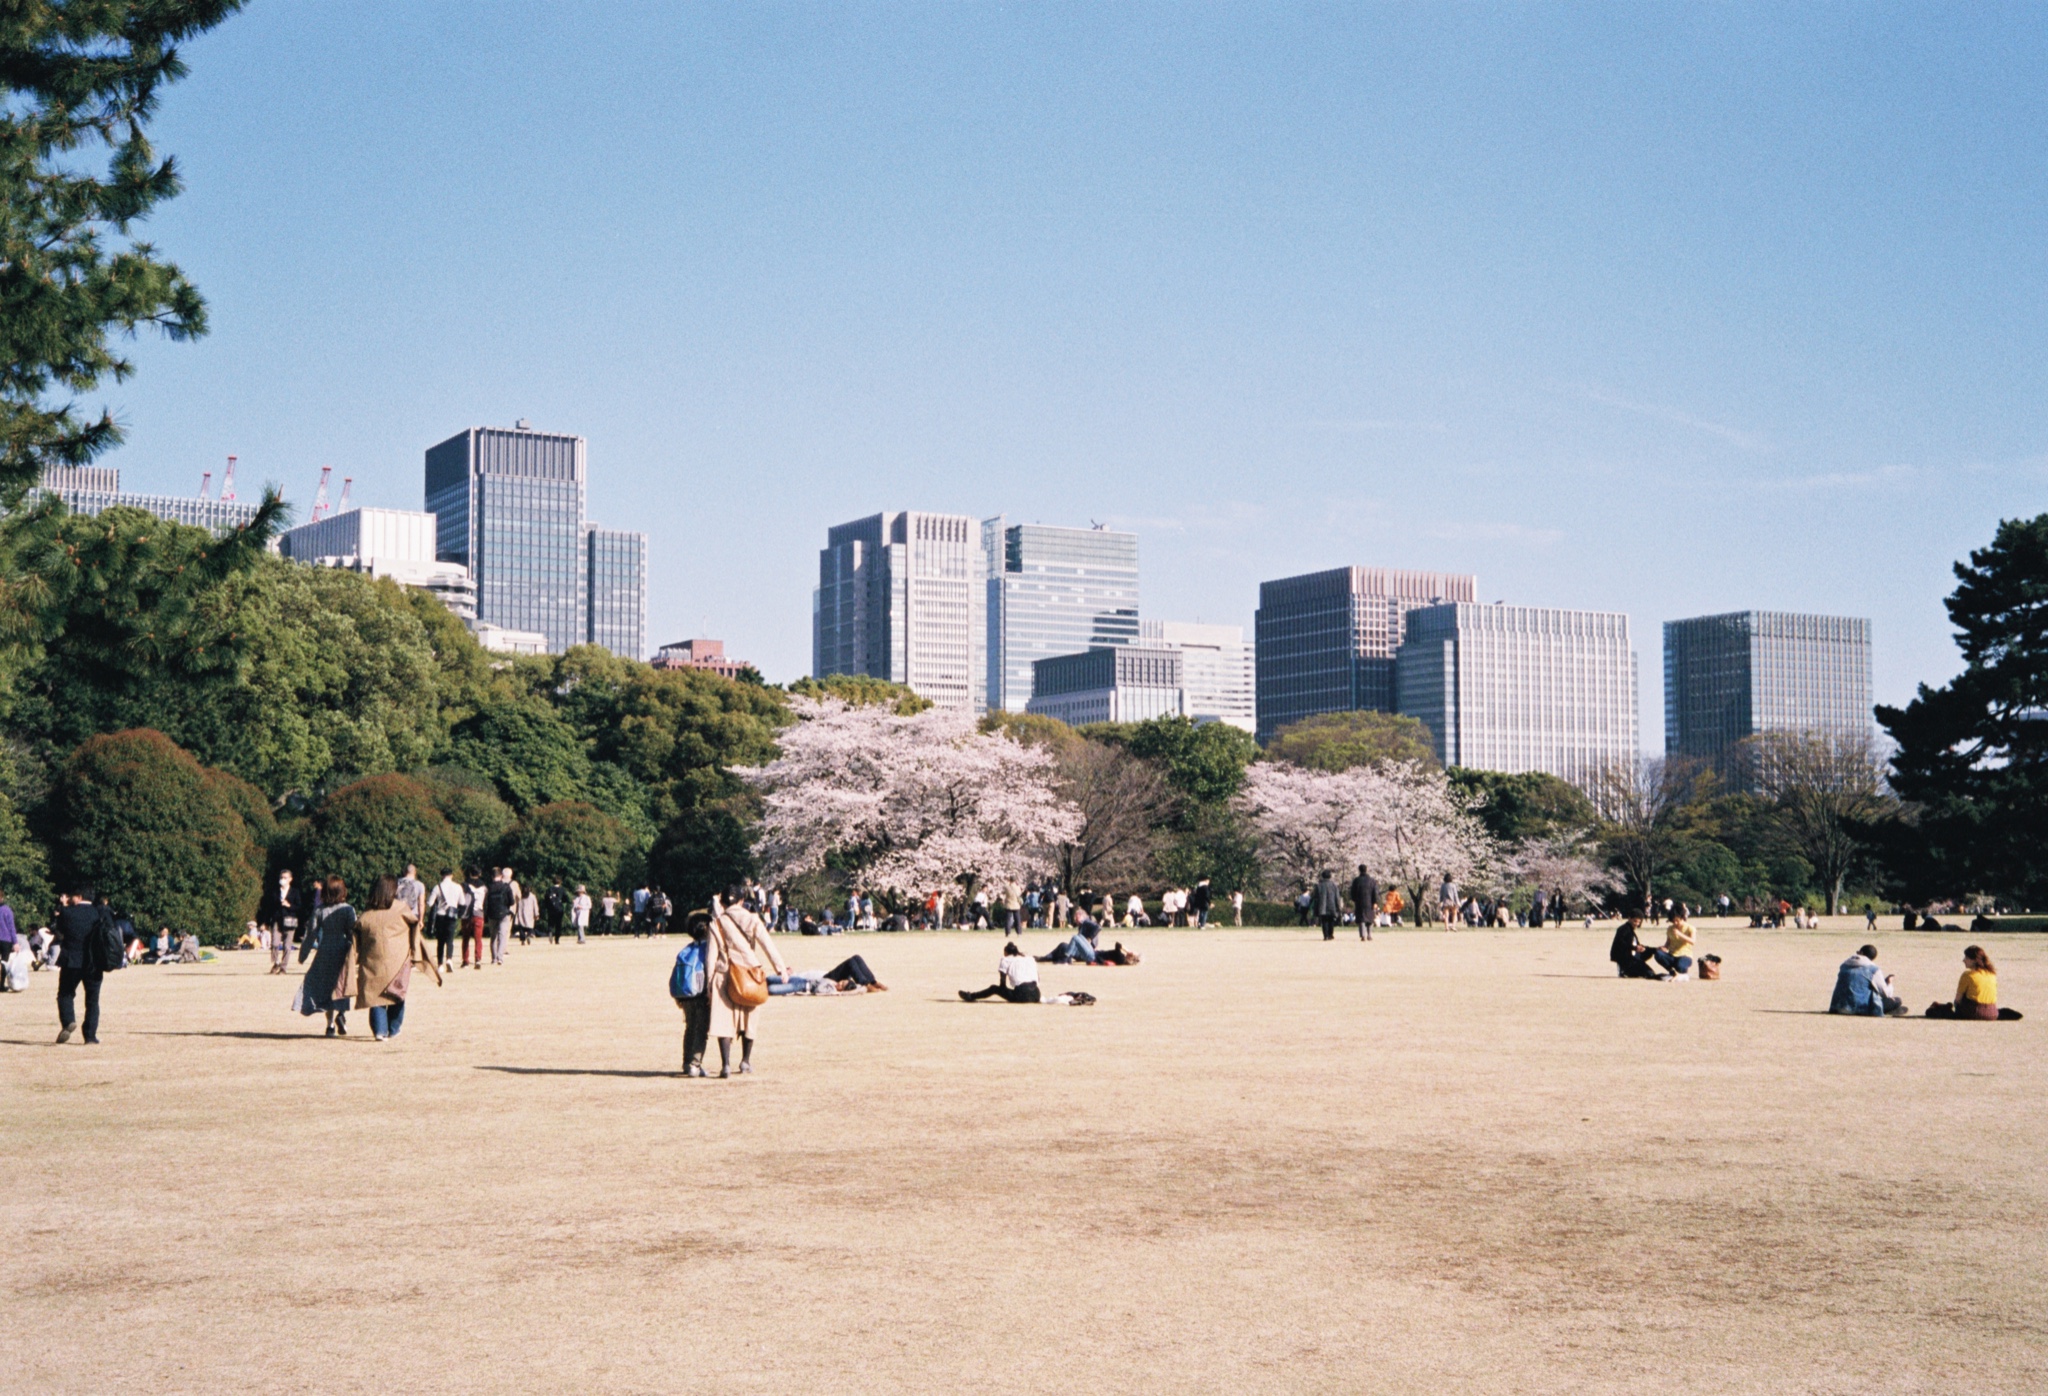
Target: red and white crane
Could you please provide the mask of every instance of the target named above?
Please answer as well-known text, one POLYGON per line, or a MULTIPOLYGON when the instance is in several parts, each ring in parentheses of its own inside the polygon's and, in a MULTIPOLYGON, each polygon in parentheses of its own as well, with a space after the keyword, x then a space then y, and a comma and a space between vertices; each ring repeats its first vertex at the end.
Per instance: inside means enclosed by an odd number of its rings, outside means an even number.
POLYGON ((220 499, 224 502, 231 502, 235 501, 234 480, 237 456, 228 455, 220 499))
POLYGON ((344 482, 339 501, 336 507, 336 514, 347 512, 351 507, 352 477, 344 477, 344 482))
POLYGON ((198 497, 203 500, 208 498, 212 474, 211 470, 205 470, 202 475, 202 482, 198 497))
POLYGON ((309 521, 316 522, 324 518, 330 508, 328 488, 332 467, 323 465, 312 507, 309 521))

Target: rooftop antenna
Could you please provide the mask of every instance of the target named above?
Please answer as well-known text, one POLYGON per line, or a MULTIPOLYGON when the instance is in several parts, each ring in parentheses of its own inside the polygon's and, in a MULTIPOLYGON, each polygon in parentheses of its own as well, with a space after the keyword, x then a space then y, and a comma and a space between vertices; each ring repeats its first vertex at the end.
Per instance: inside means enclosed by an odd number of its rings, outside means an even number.
POLYGON ((234 478, 237 457, 233 455, 228 455, 220 499, 225 502, 233 502, 236 498, 234 490, 234 478))
POLYGON ((347 512, 351 507, 352 477, 344 477, 344 483, 339 502, 336 508, 337 513, 347 512))
POLYGON ((310 515, 310 521, 314 522, 321 521, 328 511, 329 507, 328 484, 332 467, 323 465, 310 515))
POLYGON ((203 500, 208 498, 212 473, 209 469, 202 473, 202 482, 198 497, 203 500))

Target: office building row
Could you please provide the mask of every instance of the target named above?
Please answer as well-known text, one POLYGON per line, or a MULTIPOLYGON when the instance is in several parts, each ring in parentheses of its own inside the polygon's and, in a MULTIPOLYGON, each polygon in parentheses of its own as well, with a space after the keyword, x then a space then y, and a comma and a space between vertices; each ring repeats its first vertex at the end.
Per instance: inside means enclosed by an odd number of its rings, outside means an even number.
MULTIPOLYGON (((832 527, 822 551, 813 603, 813 675, 863 674, 905 684, 936 704, 982 711, 1080 711, 1090 702, 1069 688, 1034 699, 1042 671, 1065 676, 1045 680, 1056 685, 1118 672, 1115 661, 1089 660, 1090 654, 1142 645, 1177 655, 1170 712, 1252 728, 1252 659, 1239 627, 1140 620, 1137 536, 1104 528, 1061 527, 909 511, 884 513, 832 527), (1046 662, 1067 659, 1075 663, 1045 671, 1046 662)), ((1163 700, 1153 694, 1142 701, 1148 713, 1163 700)))

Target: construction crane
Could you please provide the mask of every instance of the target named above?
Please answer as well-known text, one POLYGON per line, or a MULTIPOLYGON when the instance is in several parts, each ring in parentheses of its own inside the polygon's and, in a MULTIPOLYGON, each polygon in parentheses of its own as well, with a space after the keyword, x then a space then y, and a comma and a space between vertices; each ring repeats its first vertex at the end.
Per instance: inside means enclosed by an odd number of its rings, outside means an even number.
POLYGON ((328 485, 332 467, 323 465, 310 515, 310 521, 317 522, 324 518, 329 509, 328 485))
POLYGON ((344 477, 344 483, 336 510, 336 514, 348 512, 351 507, 352 477, 344 477))
POLYGON ((233 502, 236 498, 234 488, 234 478, 237 457, 233 455, 228 455, 220 499, 224 502, 233 502))
POLYGON ((208 498, 212 473, 209 469, 202 473, 202 482, 198 497, 203 500, 208 498))

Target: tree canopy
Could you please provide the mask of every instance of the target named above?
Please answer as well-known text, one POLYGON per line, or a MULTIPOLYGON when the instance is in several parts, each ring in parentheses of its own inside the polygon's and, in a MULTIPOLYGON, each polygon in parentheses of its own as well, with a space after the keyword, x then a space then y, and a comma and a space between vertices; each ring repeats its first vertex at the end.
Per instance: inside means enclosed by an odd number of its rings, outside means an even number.
POLYGON ((1434 742, 1428 729, 1418 718, 1367 710, 1320 714, 1278 729, 1264 750, 1269 758, 1324 771, 1341 771, 1356 767, 1411 762, 1434 768, 1437 764, 1434 742))

